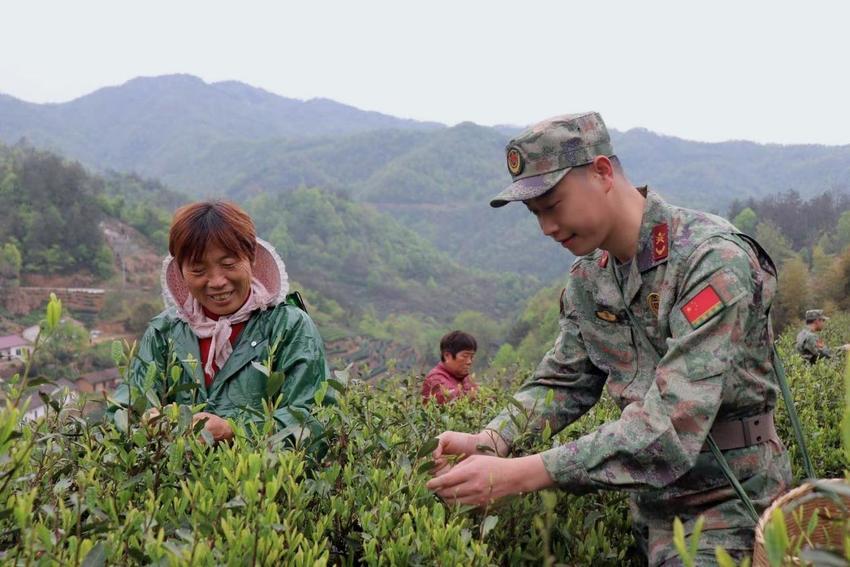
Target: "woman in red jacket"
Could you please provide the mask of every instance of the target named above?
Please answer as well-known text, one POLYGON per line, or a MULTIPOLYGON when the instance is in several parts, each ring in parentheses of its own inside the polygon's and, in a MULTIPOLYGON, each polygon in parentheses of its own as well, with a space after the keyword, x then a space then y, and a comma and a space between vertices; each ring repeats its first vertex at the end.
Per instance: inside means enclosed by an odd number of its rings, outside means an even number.
POLYGON ((440 342, 441 362, 428 373, 422 387, 422 393, 423 403, 427 403, 432 398, 438 403, 442 404, 465 395, 474 395, 478 387, 470 374, 477 348, 476 340, 470 335, 461 331, 452 331, 443 337, 440 342))

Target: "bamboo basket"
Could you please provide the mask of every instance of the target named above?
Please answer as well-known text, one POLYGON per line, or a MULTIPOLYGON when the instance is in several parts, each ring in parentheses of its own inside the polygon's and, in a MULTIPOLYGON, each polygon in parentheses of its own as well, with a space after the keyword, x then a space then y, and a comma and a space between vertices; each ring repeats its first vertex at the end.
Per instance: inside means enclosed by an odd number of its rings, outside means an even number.
MULTIPOLYGON (((792 546, 805 534, 808 523, 813 514, 818 514, 818 526, 801 548, 811 547, 842 552, 846 521, 850 516, 850 496, 843 494, 829 494, 818 490, 817 485, 807 482, 777 498, 763 513, 756 527, 752 567, 769 567, 765 545, 764 531, 774 511, 778 508, 783 509, 789 540, 792 546)), ((847 484, 846 479, 826 479, 816 481, 821 485, 830 485, 847 484)), ((799 560, 793 559, 792 564, 802 564, 799 560)))

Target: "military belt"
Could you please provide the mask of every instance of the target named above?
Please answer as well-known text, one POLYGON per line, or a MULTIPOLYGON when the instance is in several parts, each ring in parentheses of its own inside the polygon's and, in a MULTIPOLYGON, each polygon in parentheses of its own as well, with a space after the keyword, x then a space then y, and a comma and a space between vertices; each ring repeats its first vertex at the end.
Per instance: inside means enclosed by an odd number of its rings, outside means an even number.
MULTIPOLYGON (((778 439, 774 423, 773 411, 764 414, 743 418, 716 422, 710 430, 710 434, 721 451, 744 448, 764 443, 772 439, 778 439)), ((707 444, 702 447, 702 452, 706 452, 710 449, 707 444)))

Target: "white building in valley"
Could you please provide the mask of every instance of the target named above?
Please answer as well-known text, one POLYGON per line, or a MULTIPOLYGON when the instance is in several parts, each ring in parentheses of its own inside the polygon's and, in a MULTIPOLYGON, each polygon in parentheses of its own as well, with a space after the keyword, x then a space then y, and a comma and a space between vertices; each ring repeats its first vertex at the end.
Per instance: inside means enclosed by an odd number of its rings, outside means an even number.
POLYGON ((18 359, 18 360, 23 359, 25 351, 29 353, 32 349, 32 346, 30 342, 18 335, 10 335, 6 336, 0 336, 0 360, 7 359, 7 360, 18 359))

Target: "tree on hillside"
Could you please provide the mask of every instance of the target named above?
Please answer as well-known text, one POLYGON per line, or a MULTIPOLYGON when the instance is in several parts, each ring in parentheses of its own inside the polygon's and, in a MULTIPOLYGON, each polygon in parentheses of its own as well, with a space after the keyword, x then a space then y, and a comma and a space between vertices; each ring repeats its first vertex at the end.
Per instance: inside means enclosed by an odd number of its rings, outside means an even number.
POLYGON ((828 245, 828 239, 824 237, 819 244, 814 246, 812 250, 811 261, 811 284, 812 300, 813 304, 819 305, 829 298, 828 288, 831 278, 831 272, 833 268, 834 258, 826 253, 826 249, 828 245))
POLYGON ((758 223, 755 230, 755 238, 765 249, 770 255, 776 264, 780 265, 794 253, 790 243, 778 226, 769 220, 758 223))
POLYGON ((850 246, 850 210, 843 212, 839 218, 837 225, 836 233, 838 245, 842 248, 850 246))
MULTIPOLYGON (((827 191, 803 201, 798 191, 792 191, 770 195, 758 200, 751 198, 745 201, 735 200, 730 207, 728 216, 742 231, 747 232, 742 225, 751 217, 746 212, 749 208, 760 221, 771 221, 773 225, 780 228, 794 250, 811 247, 826 233, 834 231, 841 215, 850 210, 850 194, 836 190, 827 191)), ((846 230, 850 244, 850 226, 846 230)), ((850 225, 850 217, 845 222, 850 225)))
POLYGON ((832 266, 828 273, 825 276, 821 286, 825 300, 833 303, 839 308, 843 310, 850 310, 850 246, 848 246, 840 255, 834 258, 832 266))
POLYGON ((552 286, 541 290, 526 301, 523 312, 507 333, 509 344, 503 346, 497 354, 492 365, 494 369, 508 368, 513 365, 523 368, 533 368, 539 363, 545 353, 551 348, 559 330, 559 299, 561 291, 561 286, 552 286))
POLYGON ((0 247, 0 283, 0 287, 5 286, 15 286, 18 284, 22 263, 22 258, 19 250, 14 243, 9 242, 0 247))
POLYGON ((79 269, 94 270, 98 263, 98 256, 104 243, 98 224, 102 212, 96 198, 102 187, 102 182, 88 175, 79 164, 66 162, 56 155, 27 148, 18 148, 11 152, 9 159, 0 166, 0 190, 4 204, 0 211, 0 241, 16 240, 22 259, 21 271, 28 272, 55 273, 79 269))
POLYGON ((778 293, 775 302, 774 316, 773 320, 776 332, 780 333, 788 325, 800 319, 803 315, 806 309, 810 308, 810 295, 808 281, 808 270, 804 261, 799 256, 795 255, 783 263, 779 271, 778 293))
POLYGON ((99 277, 105 279, 113 275, 114 271, 114 260, 112 250, 106 244, 102 244, 98 249, 92 263, 93 272, 99 277))
POLYGON ((131 313, 124 322, 124 326, 127 331, 141 334, 145 330, 152 318, 156 316, 161 310, 161 302, 145 301, 140 303, 133 308, 131 313))
POLYGON ((755 212, 750 207, 746 207, 733 218, 732 222, 741 232, 751 235, 755 233, 755 230, 758 223, 758 218, 755 212))

